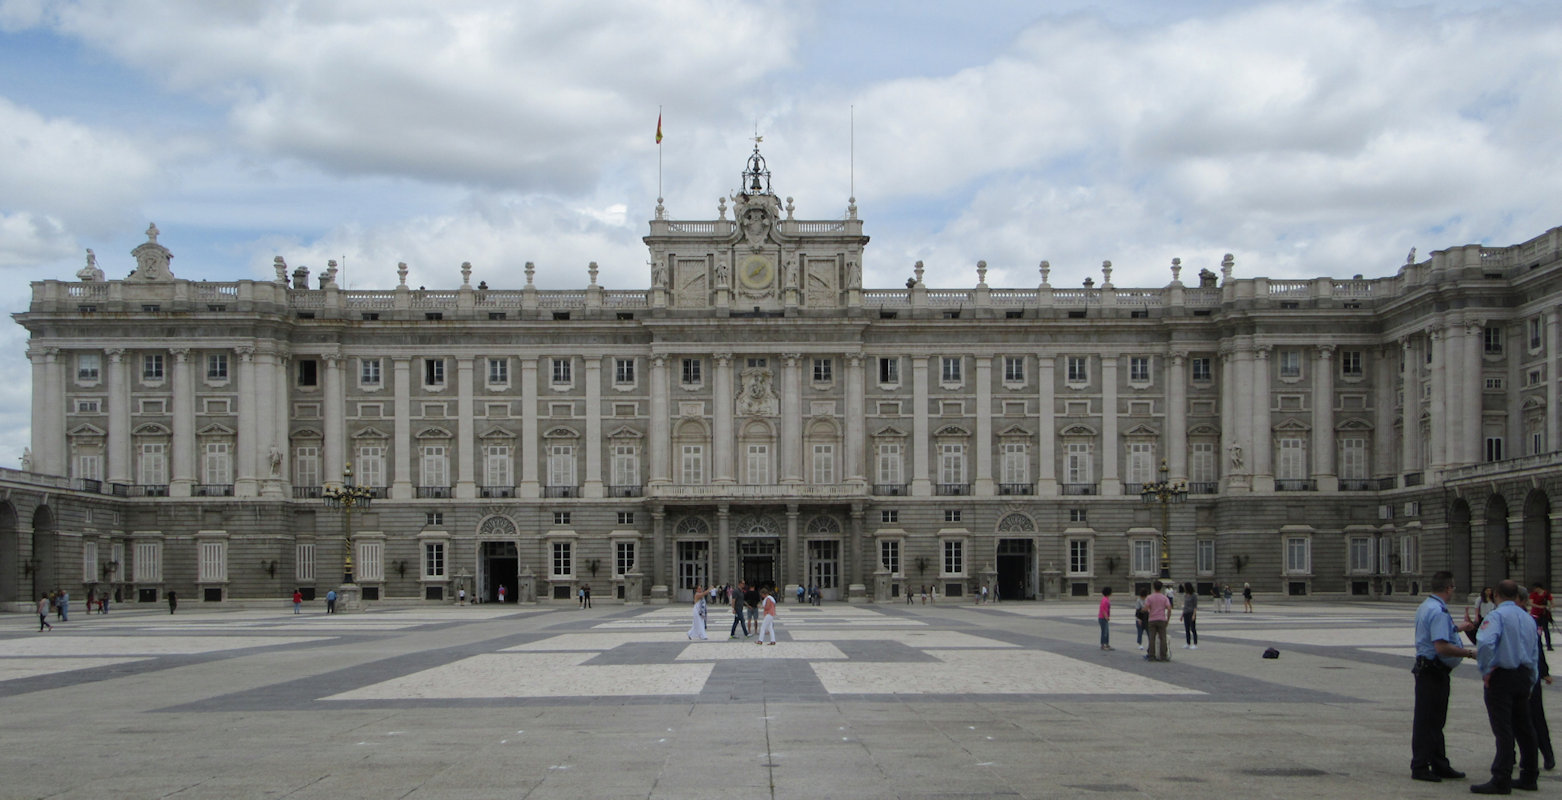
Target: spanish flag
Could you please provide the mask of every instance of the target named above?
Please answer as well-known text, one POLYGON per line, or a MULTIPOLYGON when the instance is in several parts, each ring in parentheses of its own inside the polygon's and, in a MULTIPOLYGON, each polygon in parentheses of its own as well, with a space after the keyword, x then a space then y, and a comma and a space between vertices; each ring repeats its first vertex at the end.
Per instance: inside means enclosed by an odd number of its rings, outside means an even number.
POLYGON ((655 140, 658 145, 663 141, 662 125, 662 115, 659 113, 656 131, 655 140))

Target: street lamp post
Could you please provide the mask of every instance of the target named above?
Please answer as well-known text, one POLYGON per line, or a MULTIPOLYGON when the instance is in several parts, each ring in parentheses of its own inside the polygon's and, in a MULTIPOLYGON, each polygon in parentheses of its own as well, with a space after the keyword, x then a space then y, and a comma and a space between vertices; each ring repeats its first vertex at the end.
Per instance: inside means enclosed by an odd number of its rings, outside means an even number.
POLYGON ((1141 499, 1147 503, 1160 503, 1162 510, 1162 525, 1160 535, 1160 578, 1170 578, 1169 523, 1170 504, 1187 502, 1188 494, 1188 487, 1185 481, 1171 482, 1168 477, 1168 467, 1166 461, 1162 459, 1159 470, 1160 478, 1159 482, 1143 484, 1141 488, 1141 499))
POLYGON ((341 486, 327 486, 321 491, 326 507, 342 511, 344 520, 344 536, 343 585, 338 598, 344 609, 351 610, 358 606, 358 588, 354 582, 354 572, 352 554, 352 516, 355 511, 369 508, 374 493, 367 487, 359 486, 353 483, 351 462, 344 464, 341 486))

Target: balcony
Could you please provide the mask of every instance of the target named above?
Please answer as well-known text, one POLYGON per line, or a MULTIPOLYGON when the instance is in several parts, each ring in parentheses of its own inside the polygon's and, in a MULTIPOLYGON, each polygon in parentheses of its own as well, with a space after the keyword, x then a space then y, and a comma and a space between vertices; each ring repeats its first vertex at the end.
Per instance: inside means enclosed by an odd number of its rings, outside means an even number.
POLYGON ((418 486, 415 491, 416 498, 421 499, 448 499, 452 497, 452 489, 448 486, 418 486))
POLYGON ((1393 477, 1365 479, 1340 479, 1339 484, 1340 491, 1374 491, 1392 489, 1396 488, 1397 480, 1393 477))
POLYGON ((647 487, 647 496, 674 501, 687 500, 721 500, 780 502, 799 499, 835 500, 861 498, 867 490, 868 486, 852 482, 836 484, 766 484, 762 485, 742 484, 653 484, 647 487))
POLYGON ((135 485, 130 487, 129 496, 134 497, 169 497, 169 487, 165 484, 158 485, 135 485))
POLYGON ((234 495, 234 486, 231 484, 197 484, 192 487, 192 496, 197 497, 230 497, 234 495))
POLYGON ((389 491, 388 487, 382 486, 371 486, 369 487, 363 487, 369 494, 370 499, 375 500, 381 500, 388 499, 389 495, 389 491))
POLYGON ((909 488, 908 484, 902 483, 889 483, 885 484, 874 484, 872 487, 872 494, 876 496, 903 497, 909 495, 909 488))
POLYGON ((1208 481, 1200 481, 1198 482, 1188 482, 1188 494, 1218 494, 1218 482, 1208 481))
POLYGON ((1066 496, 1078 496, 1095 495, 1099 494, 1099 489, 1098 484, 1092 483, 1065 483, 1060 485, 1062 494, 1066 496))
POLYGON ((1122 486, 1122 493, 1127 496, 1134 496, 1143 494, 1145 484, 1138 482, 1125 482, 1122 486))
POLYGON ((1000 483, 998 486, 998 495, 1031 495, 1035 494, 1034 484, 1030 483, 1000 483))
POLYGON ((1317 481, 1310 479, 1277 479, 1275 482, 1276 491, 1298 492, 1307 491, 1317 491, 1317 481))
POLYGON ((292 489, 292 497, 295 499, 320 499, 323 495, 323 487, 317 486, 294 486, 292 489))
POLYGON ((1423 484, 1423 473, 1419 472, 1413 472, 1404 474, 1404 487, 1419 486, 1423 484))
POLYGON ((544 497, 549 498, 576 498, 580 497, 580 486, 551 486, 544 486, 544 497))
POLYGON ((934 494, 941 496, 967 496, 971 494, 971 488, 969 483, 941 483, 934 486, 934 494))
POLYGON ((639 497, 643 495, 643 486, 636 484, 631 485, 610 485, 608 488, 608 496, 616 498, 628 498, 639 497))
POLYGON ((515 488, 512 486, 483 486, 479 488, 479 497, 484 498, 515 498, 515 488))

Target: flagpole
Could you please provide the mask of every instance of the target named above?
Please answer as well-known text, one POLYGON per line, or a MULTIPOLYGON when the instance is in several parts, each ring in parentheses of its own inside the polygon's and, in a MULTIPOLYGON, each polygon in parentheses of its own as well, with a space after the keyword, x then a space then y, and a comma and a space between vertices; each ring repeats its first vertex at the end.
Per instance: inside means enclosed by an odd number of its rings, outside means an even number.
POLYGON ((662 122, 662 106, 659 104, 658 115, 657 138, 658 154, 658 203, 663 197, 663 182, 662 143, 661 120, 662 122))

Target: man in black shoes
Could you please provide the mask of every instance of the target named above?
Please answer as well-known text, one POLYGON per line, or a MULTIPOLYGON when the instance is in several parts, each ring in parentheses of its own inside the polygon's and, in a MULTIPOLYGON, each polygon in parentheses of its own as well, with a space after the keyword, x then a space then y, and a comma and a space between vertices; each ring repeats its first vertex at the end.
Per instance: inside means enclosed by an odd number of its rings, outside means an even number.
POLYGON ((1461 646, 1460 631, 1472 627, 1468 622, 1456 625, 1446 607, 1455 589, 1451 572, 1443 571, 1434 574, 1429 585, 1431 594, 1421 604, 1415 618, 1416 646, 1414 706, 1412 741, 1412 779, 1437 783, 1445 778, 1464 778, 1466 773, 1452 768, 1447 759, 1443 731, 1447 715, 1451 674, 1462 658, 1474 658, 1475 652, 1461 646))
POLYGON ((1496 753, 1491 768, 1492 780, 1470 787, 1476 794, 1509 794, 1512 788, 1538 790, 1537 744, 1529 710, 1529 698, 1538 678, 1538 639, 1533 618, 1516 604, 1522 590, 1513 580, 1502 580, 1496 587, 1497 609, 1484 617, 1478 635, 1478 664, 1485 685, 1484 694, 1490 725, 1496 740, 1496 753), (1519 779, 1512 780, 1515 743, 1519 751, 1519 779))

